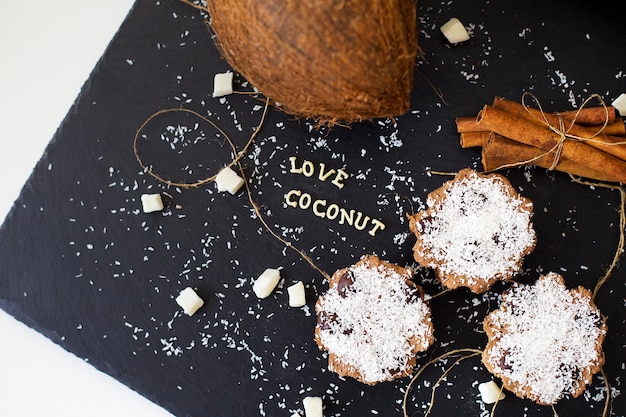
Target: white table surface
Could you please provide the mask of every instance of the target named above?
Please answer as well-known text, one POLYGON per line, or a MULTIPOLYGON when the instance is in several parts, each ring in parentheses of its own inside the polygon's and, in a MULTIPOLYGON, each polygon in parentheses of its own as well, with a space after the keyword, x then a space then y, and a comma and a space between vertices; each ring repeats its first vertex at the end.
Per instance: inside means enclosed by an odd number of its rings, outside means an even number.
MULTIPOLYGON (((0 177, 3 181, 0 196, 0 221, 4 219, 42 153, 74 101, 87 78, 133 4, 133 0, 0 0, 0 177)), ((107 375, 98 371, 81 359, 67 352, 46 338, 0 310, 0 416, 12 417, 33 416, 95 417, 102 416, 131 416, 172 417, 169 413, 107 375)))

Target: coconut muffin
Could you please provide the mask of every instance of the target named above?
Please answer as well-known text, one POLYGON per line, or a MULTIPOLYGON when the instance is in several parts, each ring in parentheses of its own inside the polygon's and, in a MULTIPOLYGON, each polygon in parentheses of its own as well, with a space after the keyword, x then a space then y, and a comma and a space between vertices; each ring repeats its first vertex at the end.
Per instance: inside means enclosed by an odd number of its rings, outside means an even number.
POLYGON ((367 255, 354 265, 337 271, 331 277, 328 290, 320 296, 316 304, 317 322, 315 338, 319 348, 328 352, 329 369, 341 376, 349 376, 370 385, 410 375, 416 363, 416 353, 427 349, 434 340, 430 309, 424 299, 422 289, 411 281, 413 269, 400 267, 381 260, 374 255, 367 255))
POLYGON ((527 398, 543 405, 554 404, 565 395, 580 396, 595 373, 599 372, 604 362, 602 344, 607 332, 606 320, 593 302, 590 291, 582 287, 566 289, 562 275, 551 273, 539 278, 534 285, 515 284, 504 293, 501 306, 484 319, 484 329, 489 340, 482 356, 483 363, 492 374, 502 379, 504 387, 522 398, 527 398))
POLYGON ((509 280, 521 270, 523 258, 535 249, 536 235, 532 225, 533 206, 531 201, 519 195, 507 179, 499 174, 483 175, 471 169, 462 169, 454 178, 429 194, 427 198, 427 209, 409 216, 409 228, 417 238, 413 251, 414 259, 423 266, 432 268, 444 287, 451 289, 467 286, 474 294, 483 292, 499 280, 509 280))

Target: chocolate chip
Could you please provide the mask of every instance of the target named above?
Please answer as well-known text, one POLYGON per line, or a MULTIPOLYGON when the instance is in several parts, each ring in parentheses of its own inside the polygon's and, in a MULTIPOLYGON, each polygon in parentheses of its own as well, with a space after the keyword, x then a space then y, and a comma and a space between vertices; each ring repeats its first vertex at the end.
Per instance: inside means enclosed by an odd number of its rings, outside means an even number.
POLYGON ((317 318, 318 325, 321 330, 331 330, 331 324, 335 323, 337 320, 337 315, 333 313, 320 312, 320 313, 317 318))
POLYGON ((433 220, 432 216, 424 215, 416 223, 418 232, 425 232, 430 230, 432 221, 433 220))
POLYGON ((510 354, 510 351, 506 350, 504 351, 503 351, 502 355, 499 359, 498 364, 499 368, 503 370, 503 371, 507 371, 512 369, 512 367, 508 362, 508 358, 510 354))
POLYGON ((340 278, 337 285, 337 290, 340 296, 345 298, 347 294, 346 293, 350 288, 354 282, 354 277, 352 272, 348 270, 343 273, 340 278))
POLYGON ((332 334, 336 331, 340 329, 342 334, 349 336, 348 335, 352 334, 353 330, 352 328, 341 329, 343 326, 340 325, 337 314, 333 313, 329 313, 322 311, 317 315, 317 321, 319 329, 323 331, 327 331, 332 334))
POLYGON ((393 368, 388 370, 391 375, 395 375, 400 374, 401 370, 402 369, 395 367, 397 368, 393 368))

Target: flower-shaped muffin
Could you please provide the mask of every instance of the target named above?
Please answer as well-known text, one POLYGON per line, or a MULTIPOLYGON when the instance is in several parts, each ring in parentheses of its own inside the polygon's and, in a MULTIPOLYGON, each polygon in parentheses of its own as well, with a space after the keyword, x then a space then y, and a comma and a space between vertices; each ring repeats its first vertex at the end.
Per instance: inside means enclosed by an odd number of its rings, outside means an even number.
POLYGON ((349 376, 369 385, 410 375, 416 363, 416 353, 427 349, 433 343, 433 329, 430 308, 424 300, 421 288, 412 282, 413 271, 386 262, 373 255, 368 255, 352 266, 336 271, 331 278, 327 292, 320 296, 316 304, 317 322, 315 333, 316 341, 320 349, 328 351, 329 369, 342 376, 349 376))
POLYGON ((504 293, 501 306, 484 319, 484 328, 488 337, 488 343, 482 355, 483 363, 491 373, 502 379, 504 387, 522 398, 527 398, 543 405, 552 405, 566 394, 577 397, 583 393, 592 376, 600 370, 604 362, 602 343, 607 331, 606 320, 592 301, 591 293, 583 287, 568 290, 565 286, 563 277, 555 273, 550 273, 539 278, 534 285, 515 284, 504 293))
POLYGON ((409 216, 409 229, 418 237, 413 249, 414 259, 423 266, 433 268, 444 287, 449 288, 467 287, 475 293, 482 293, 499 280, 509 280, 521 270, 523 258, 535 248, 536 235, 532 226, 533 205, 531 201, 519 195, 507 179, 499 174, 484 175, 470 169, 463 169, 451 180, 429 194, 427 200, 428 209, 409 216))

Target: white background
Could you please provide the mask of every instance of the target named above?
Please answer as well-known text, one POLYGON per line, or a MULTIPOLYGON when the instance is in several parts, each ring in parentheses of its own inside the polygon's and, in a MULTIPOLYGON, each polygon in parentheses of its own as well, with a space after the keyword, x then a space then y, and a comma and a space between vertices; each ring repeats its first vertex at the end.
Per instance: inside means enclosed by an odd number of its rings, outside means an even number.
MULTIPOLYGON (((0 0, 0 178, 2 185, 0 192, 0 223, 4 219, 45 148, 76 98, 81 88, 132 6, 133 0, 0 0)), ((14 319, 0 309, 0 417, 61 416, 68 417, 131 416, 171 417, 171 415, 123 385, 14 319)))

